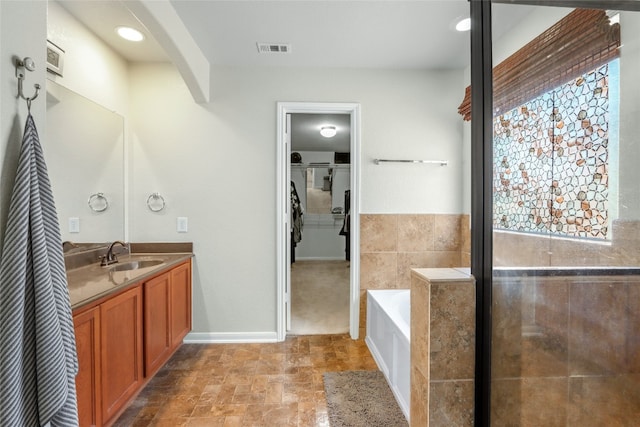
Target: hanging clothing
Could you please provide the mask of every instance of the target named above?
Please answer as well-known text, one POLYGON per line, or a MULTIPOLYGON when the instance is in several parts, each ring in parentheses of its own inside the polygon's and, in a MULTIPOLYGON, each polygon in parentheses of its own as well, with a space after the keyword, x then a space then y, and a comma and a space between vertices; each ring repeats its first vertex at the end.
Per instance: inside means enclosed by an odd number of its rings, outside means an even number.
POLYGON ((345 258, 348 262, 350 259, 350 205, 350 190, 346 190, 344 194, 344 202, 345 214, 343 224, 339 234, 345 236, 345 258))
POLYGON ((296 189, 295 183, 291 180, 290 191, 291 204, 290 211, 291 209, 290 221, 291 225, 290 260, 291 265, 295 262, 295 250, 297 243, 301 241, 302 237, 303 221, 303 211, 302 204, 296 189))
POLYGON ((52 193, 44 159, 33 117, 28 114, 10 206, 0 268, 0 426, 78 426, 75 382, 78 367, 72 314, 68 292, 60 231, 52 193))
POLYGON ((302 232, 304 223, 303 218, 303 208, 300 199, 293 181, 291 181, 291 227, 293 235, 293 241, 296 243, 300 242, 302 238, 302 232))

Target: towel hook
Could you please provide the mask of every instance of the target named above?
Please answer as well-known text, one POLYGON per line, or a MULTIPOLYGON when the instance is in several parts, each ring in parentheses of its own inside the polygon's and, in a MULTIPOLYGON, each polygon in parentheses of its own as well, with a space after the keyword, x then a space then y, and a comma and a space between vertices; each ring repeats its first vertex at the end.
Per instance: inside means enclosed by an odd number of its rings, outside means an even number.
POLYGON ((26 57, 23 59, 15 58, 16 74, 17 79, 18 77, 18 96, 26 100, 29 111, 31 106, 31 101, 37 98, 40 89, 40 85, 38 83, 34 84, 35 90, 35 94, 31 97, 25 97, 23 90, 23 81, 25 77, 25 70, 30 71, 35 71, 35 63, 32 58, 26 57))

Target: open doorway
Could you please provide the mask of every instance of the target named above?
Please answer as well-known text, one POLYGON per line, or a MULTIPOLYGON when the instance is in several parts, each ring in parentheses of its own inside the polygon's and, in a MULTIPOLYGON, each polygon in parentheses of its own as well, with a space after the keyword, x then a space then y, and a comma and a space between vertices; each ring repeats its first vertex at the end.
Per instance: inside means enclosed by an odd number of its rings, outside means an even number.
POLYGON ((278 103, 278 338, 283 341, 287 334, 312 334, 350 332, 352 338, 358 338, 359 308, 359 235, 358 230, 359 196, 359 104, 289 103, 278 103), (319 136, 322 126, 337 133, 332 137, 319 136), (295 192, 295 203, 290 203, 295 192))
POLYGON ((349 332, 350 250, 350 182, 351 168, 350 153, 351 149, 350 136, 351 119, 348 113, 335 114, 293 113, 290 117, 290 136, 291 156, 290 169, 293 216, 290 255, 291 318, 286 334, 297 335, 339 334, 349 332))

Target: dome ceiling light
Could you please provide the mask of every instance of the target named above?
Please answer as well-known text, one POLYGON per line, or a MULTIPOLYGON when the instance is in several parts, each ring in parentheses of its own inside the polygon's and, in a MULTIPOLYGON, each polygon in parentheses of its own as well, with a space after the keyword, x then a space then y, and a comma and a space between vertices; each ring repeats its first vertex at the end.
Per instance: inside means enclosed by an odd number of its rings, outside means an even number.
POLYGON ((337 130, 335 126, 324 126, 320 128, 320 133, 323 137, 327 138, 331 138, 333 137, 337 134, 337 130))
POLYGON ((458 31, 462 32, 469 31, 471 27, 471 19, 469 18, 464 18, 462 19, 456 23, 455 28, 458 31))

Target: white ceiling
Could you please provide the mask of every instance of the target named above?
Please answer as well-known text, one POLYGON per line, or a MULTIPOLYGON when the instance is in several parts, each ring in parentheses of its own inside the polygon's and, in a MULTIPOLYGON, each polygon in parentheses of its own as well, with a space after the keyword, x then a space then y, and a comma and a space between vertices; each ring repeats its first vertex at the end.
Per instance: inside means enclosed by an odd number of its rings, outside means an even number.
MULTIPOLYGON (((455 31, 453 27, 460 18, 469 15, 469 2, 465 0, 283 0, 169 0, 211 65, 369 68, 394 69, 462 69, 469 65, 470 57, 470 34, 455 31), (290 43, 292 52, 285 54, 260 54, 255 43, 290 43)), ((153 62, 169 60, 162 47, 128 9, 126 0, 56 0, 68 11, 129 62, 153 62), (125 42, 115 34, 114 28, 121 25, 133 26, 145 32, 146 40, 140 43, 125 42)), ((518 22, 531 11, 530 7, 494 6, 494 16, 500 13, 501 19, 494 19, 494 34, 499 35, 518 22)), ((317 118, 320 122, 304 126, 315 129, 326 118, 319 115, 308 115, 307 119, 317 118)))
MULTIPOLYGON (((350 1, 320 0, 312 1, 296 0, 274 1, 169 0, 211 64, 234 66, 360 67, 373 68, 460 68, 468 65, 469 51, 469 33, 457 33, 452 27, 458 18, 468 15, 468 0, 430 0, 406 1, 402 0, 350 1), (256 42, 291 44, 292 50, 290 54, 259 54, 256 42)), ((167 57, 161 47, 128 10, 125 1, 103 0, 58 0, 62 6, 129 61, 166 61, 167 57), (114 28, 119 25, 128 25, 141 28, 148 39, 140 45, 122 41, 115 34, 114 28)))
MULTIPOLYGON (((461 18, 469 15, 469 0, 169 0, 211 65, 233 66, 284 66, 311 67, 460 69, 469 65, 470 49, 470 37, 468 32, 462 33, 455 31, 453 25, 461 18), (258 42, 291 44, 292 50, 287 54, 260 54, 256 46, 258 42)), ((61 5, 123 57, 132 62, 168 61, 167 55, 153 37, 127 8, 127 0, 57 0, 61 5), (139 28, 147 37, 142 43, 125 42, 115 34, 114 28, 120 24, 139 28)), ((499 35, 522 19, 532 8, 524 6, 495 5, 494 9, 502 18, 494 20, 494 34, 499 35)))
POLYGON ((124 2, 116 0, 55 0, 59 4, 121 56, 131 62, 165 62, 170 61, 164 50, 147 30, 127 8, 124 2), (138 43, 133 43, 120 38, 114 30, 119 26, 129 26, 141 30, 145 36, 145 41, 138 43))
POLYGON ((456 32, 452 28, 457 17, 468 16, 468 0, 390 1, 307 1, 299 0, 277 1, 226 1, 170 0, 175 9, 211 63, 224 65, 385 68, 460 68, 468 64, 469 34, 456 32), (290 43, 293 51, 289 54, 259 54, 255 42, 290 43))

